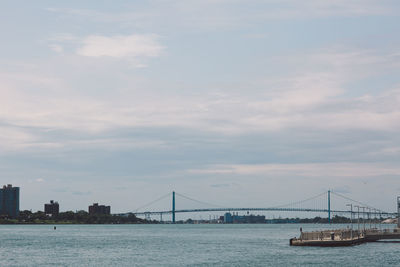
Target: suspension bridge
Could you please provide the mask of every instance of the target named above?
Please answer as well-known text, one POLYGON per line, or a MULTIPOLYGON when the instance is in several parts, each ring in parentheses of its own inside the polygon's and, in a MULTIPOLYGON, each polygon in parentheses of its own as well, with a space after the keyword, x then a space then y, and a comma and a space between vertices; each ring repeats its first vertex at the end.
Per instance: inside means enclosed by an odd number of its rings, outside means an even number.
POLYGON ((133 214, 137 216, 144 216, 148 219, 154 215, 160 216, 161 220, 163 215, 171 214, 171 223, 176 223, 176 213, 190 213, 213 212, 235 212, 244 211, 248 212, 252 211, 267 212, 296 212, 319 213, 323 213, 327 214, 328 222, 331 222, 332 214, 349 215, 353 216, 356 213, 363 216, 365 215, 369 218, 373 216, 381 218, 389 218, 398 216, 398 212, 389 212, 378 209, 359 201, 352 199, 334 191, 329 190, 314 196, 300 201, 288 203, 284 205, 269 207, 224 207, 197 200, 176 192, 172 192, 158 198, 140 207, 135 211, 119 215, 124 215, 133 214), (177 196, 208 207, 180 209, 176 208, 176 198, 177 196), (150 210, 144 211, 142 210, 158 202, 163 201, 168 198, 171 198, 171 209, 159 210, 150 210), (332 200, 334 196, 336 200, 332 200))

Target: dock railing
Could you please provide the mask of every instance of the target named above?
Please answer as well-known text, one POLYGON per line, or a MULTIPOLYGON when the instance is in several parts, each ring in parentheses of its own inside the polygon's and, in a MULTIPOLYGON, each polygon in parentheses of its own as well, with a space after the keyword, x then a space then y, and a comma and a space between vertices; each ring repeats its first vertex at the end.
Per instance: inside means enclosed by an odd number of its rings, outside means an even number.
POLYGON ((332 236, 335 240, 342 240, 359 238, 364 236, 363 233, 356 230, 346 229, 337 229, 333 230, 325 230, 321 231, 305 232, 301 232, 300 239, 303 240, 332 240, 332 236))

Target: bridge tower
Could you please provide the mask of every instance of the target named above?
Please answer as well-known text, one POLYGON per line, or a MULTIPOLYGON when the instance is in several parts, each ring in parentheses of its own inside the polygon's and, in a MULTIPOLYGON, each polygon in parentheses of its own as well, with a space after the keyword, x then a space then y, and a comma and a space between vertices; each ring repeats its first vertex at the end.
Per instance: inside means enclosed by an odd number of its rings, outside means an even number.
POLYGON ((173 190, 172 195, 172 223, 175 224, 175 193, 173 190))
POLYGON ((397 199, 398 215, 398 220, 397 227, 400 228, 400 196, 398 196, 397 199))
POLYGON ((330 203, 331 205, 330 200, 330 195, 331 191, 329 189, 328 192, 328 222, 330 225, 331 221, 331 209, 330 205, 331 207, 330 203))

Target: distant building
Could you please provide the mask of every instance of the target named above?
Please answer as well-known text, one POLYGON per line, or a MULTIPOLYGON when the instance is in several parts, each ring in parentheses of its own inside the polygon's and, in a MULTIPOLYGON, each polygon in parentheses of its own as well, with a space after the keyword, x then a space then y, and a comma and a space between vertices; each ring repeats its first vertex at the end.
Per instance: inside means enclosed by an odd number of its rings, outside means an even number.
POLYGON ((244 223, 248 224, 255 223, 266 223, 264 215, 251 215, 243 216, 235 215, 237 216, 233 216, 233 223, 244 223))
POLYGON ((224 223, 233 223, 233 219, 232 214, 228 212, 229 213, 225 213, 224 216, 224 223))
POLYGON ((55 202, 52 200, 49 201, 51 202, 44 205, 44 210, 45 214, 48 214, 53 216, 57 216, 59 213, 59 206, 58 202, 55 202))
POLYGON ((8 186, 4 185, 2 189, 0 189, 0 214, 2 215, 6 215, 13 218, 17 217, 19 214, 19 194, 20 188, 18 187, 14 187, 13 188, 11 184, 6 185, 8 186))
POLYGON ((94 205, 89 206, 89 214, 110 214, 110 206, 100 205, 97 203, 92 204, 94 205))
POLYGON ((237 214, 239 213, 233 213, 233 216, 232 214, 228 212, 223 216, 223 219, 224 223, 265 223, 265 216, 261 215, 250 215, 244 216, 246 215, 241 216, 237 214))

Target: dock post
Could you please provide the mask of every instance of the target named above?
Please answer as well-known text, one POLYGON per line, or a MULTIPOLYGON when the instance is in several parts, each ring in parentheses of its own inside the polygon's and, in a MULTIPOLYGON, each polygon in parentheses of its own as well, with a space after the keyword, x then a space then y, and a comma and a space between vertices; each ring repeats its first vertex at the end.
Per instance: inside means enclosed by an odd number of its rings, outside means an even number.
POLYGON ((331 221, 331 216, 330 201, 330 194, 331 192, 332 191, 328 190, 328 222, 330 225, 331 221))
POLYGON ((397 227, 400 228, 400 196, 398 196, 397 199, 398 215, 397 227))
POLYGON ((365 211, 365 207, 362 207, 363 211, 363 217, 362 215, 363 223, 363 230, 365 234, 365 217, 364 219, 365 211))
POLYGON ((371 230, 371 222, 372 218, 371 213, 371 208, 367 207, 368 213, 369 227, 371 230))
POLYGON ((353 241, 353 206, 352 204, 348 204, 345 206, 350 206, 350 210, 351 214, 350 213, 351 217, 350 215, 351 218, 350 221, 351 219, 351 238, 353 241))
POLYGON ((357 217, 358 215, 357 220, 357 232, 359 236, 360 230, 360 209, 359 211, 360 207, 361 206, 356 205, 355 207, 357 207, 357 217))
POLYGON ((175 193, 173 190, 172 195, 172 223, 175 224, 175 193))

